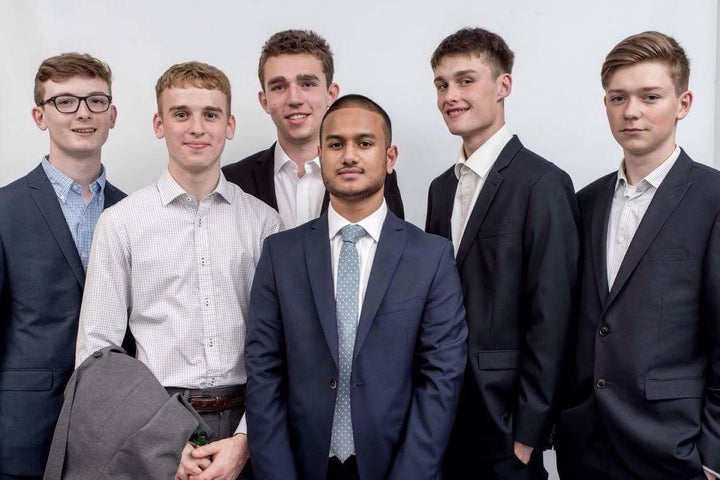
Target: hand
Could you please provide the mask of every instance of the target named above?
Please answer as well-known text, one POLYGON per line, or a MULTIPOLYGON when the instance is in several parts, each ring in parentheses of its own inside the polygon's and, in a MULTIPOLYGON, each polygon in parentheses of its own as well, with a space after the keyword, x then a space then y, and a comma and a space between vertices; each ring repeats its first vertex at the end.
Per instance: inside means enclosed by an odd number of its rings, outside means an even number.
POLYGON ((715 475, 710 472, 706 470, 704 470, 704 472, 708 480, 716 480, 717 478, 715 475))
POLYGON ((191 444, 187 443, 182 452, 180 464, 173 480, 188 480, 189 476, 199 474, 210 465, 210 458, 204 458, 196 459, 191 456, 191 452, 196 448, 191 444))
POLYGON ((514 445, 514 453, 516 456, 522 463, 527 465, 530 460, 531 455, 533 450, 533 447, 528 446, 521 443, 515 440, 514 445))
POLYGON ((210 465, 201 472, 189 476, 189 480, 235 480, 239 475, 249 458, 249 452, 247 439, 247 435, 243 434, 236 434, 235 436, 225 439, 212 442, 204 446, 193 449, 189 454, 196 459, 200 459, 208 457, 213 457, 210 465))

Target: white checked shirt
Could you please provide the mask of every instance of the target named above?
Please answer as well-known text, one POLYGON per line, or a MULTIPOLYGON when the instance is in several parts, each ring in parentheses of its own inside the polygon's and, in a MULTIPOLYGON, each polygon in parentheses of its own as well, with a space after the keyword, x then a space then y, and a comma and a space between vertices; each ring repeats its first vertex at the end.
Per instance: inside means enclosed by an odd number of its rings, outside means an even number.
POLYGON ((629 185, 624 170, 624 160, 621 164, 618 173, 611 209, 606 242, 606 259, 608 288, 611 289, 632 240, 658 188, 680 155, 680 148, 676 147, 671 156, 644 178, 635 185, 629 185))
POLYGON ((469 218, 485 181, 492 166, 502 150, 513 137, 507 126, 503 126, 480 147, 466 159, 462 146, 455 167, 455 175, 459 182, 455 195, 451 217, 451 232, 455 255, 456 257, 469 218), (461 214, 463 193, 460 185, 461 174, 470 175, 475 175, 475 187, 464 219, 461 214))
POLYGON ((289 229, 319 217, 325 192, 325 188, 322 179, 319 161, 317 157, 304 163, 304 175, 300 178, 298 174, 298 166, 285 152, 280 145, 276 143, 274 153, 274 181, 278 210, 283 222, 284 229, 289 229))
POLYGON ((249 292, 264 238, 280 229, 281 220, 274 210, 227 181, 222 174, 215 191, 198 202, 184 191, 166 170, 156 184, 136 192, 103 213, 96 227, 80 317, 76 357, 77 365, 94 351, 112 344, 121 345, 127 325, 136 339, 138 359, 147 365, 163 386, 195 389, 226 386, 246 383, 244 359, 245 323, 248 313, 249 292))

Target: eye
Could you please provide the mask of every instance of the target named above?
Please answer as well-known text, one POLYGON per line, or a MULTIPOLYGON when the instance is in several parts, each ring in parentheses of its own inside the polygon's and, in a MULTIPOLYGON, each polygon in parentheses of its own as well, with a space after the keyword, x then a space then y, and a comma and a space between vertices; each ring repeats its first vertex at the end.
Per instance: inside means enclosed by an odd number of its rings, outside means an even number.
POLYGON ((284 86, 280 84, 275 84, 270 87, 270 90, 275 92, 280 91, 284 89, 284 86))
POLYGON ((99 106, 103 106, 107 105, 108 101, 106 97, 98 96, 93 96, 88 98, 88 100, 91 104, 99 106))
POLYGON ((173 114, 173 118, 175 118, 179 120, 183 120, 188 118, 189 116, 187 112, 181 111, 177 111, 173 114))
POLYGON ((461 85, 465 86, 469 85, 473 83, 473 79, 469 78, 463 78, 460 82, 461 85))
POLYGON ((436 83, 435 86, 438 91, 444 91, 447 89, 448 85, 447 83, 436 83))
POLYGON ((656 94, 649 94, 645 96, 644 99, 649 102, 654 102, 660 99, 660 96, 656 94))
POLYGON ((369 148, 373 146, 374 145, 372 142, 368 141, 362 141, 357 144, 362 148, 369 148))
POLYGON ((620 95, 614 95, 610 97, 610 102, 614 104, 618 104, 622 103, 625 99, 625 97, 620 95))
POLYGON ((328 148, 333 149, 335 149, 342 148, 342 144, 341 142, 333 141, 328 144, 328 148))
POLYGON ((317 86, 317 82, 311 81, 306 81, 302 83, 302 87, 305 88, 311 88, 317 86))
POLYGON ((74 105, 77 101, 78 100, 73 97, 59 97, 55 99, 56 106, 57 105, 66 106, 70 105, 74 105))
POLYGON ((215 120, 220 118, 220 114, 217 112, 210 111, 205 113, 205 117, 211 120, 215 120))

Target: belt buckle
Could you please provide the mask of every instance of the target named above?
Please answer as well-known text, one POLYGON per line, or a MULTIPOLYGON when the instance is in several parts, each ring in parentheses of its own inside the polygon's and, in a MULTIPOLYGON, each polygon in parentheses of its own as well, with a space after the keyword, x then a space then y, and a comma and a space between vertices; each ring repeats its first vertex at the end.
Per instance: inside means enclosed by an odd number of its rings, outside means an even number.
POLYGON ((198 395, 193 396, 188 396, 188 402, 195 408, 200 408, 205 409, 210 408, 217 409, 219 405, 219 396, 198 395), (194 401, 198 403, 198 405, 193 405, 194 401))

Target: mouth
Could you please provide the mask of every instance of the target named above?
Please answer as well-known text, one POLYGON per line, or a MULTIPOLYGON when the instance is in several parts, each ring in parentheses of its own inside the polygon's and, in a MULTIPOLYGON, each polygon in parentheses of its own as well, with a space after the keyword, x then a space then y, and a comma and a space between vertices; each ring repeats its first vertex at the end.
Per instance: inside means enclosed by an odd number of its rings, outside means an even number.
POLYGON ((362 168, 358 167, 345 167, 338 170, 337 174, 341 176, 356 176, 361 174, 365 171, 362 168))
POLYGON ((637 128, 625 128, 621 130, 621 132, 629 134, 633 134, 642 132, 645 129, 637 128))
POLYGON ((184 142, 184 146, 185 146, 191 149, 195 149, 197 150, 202 149, 209 146, 209 144, 205 142, 184 142))
POLYGON ((95 128, 87 127, 85 128, 77 128, 71 129, 72 132, 83 135, 90 135, 96 132, 98 130, 95 128))
POLYGON ((460 116, 466 112, 469 111, 469 108, 463 108, 456 107, 456 108, 445 109, 445 114, 450 118, 455 118, 460 116))
POLYGON ((287 115, 285 118, 291 123, 301 123, 305 121, 309 116, 309 114, 305 113, 294 113, 290 115, 287 115))

